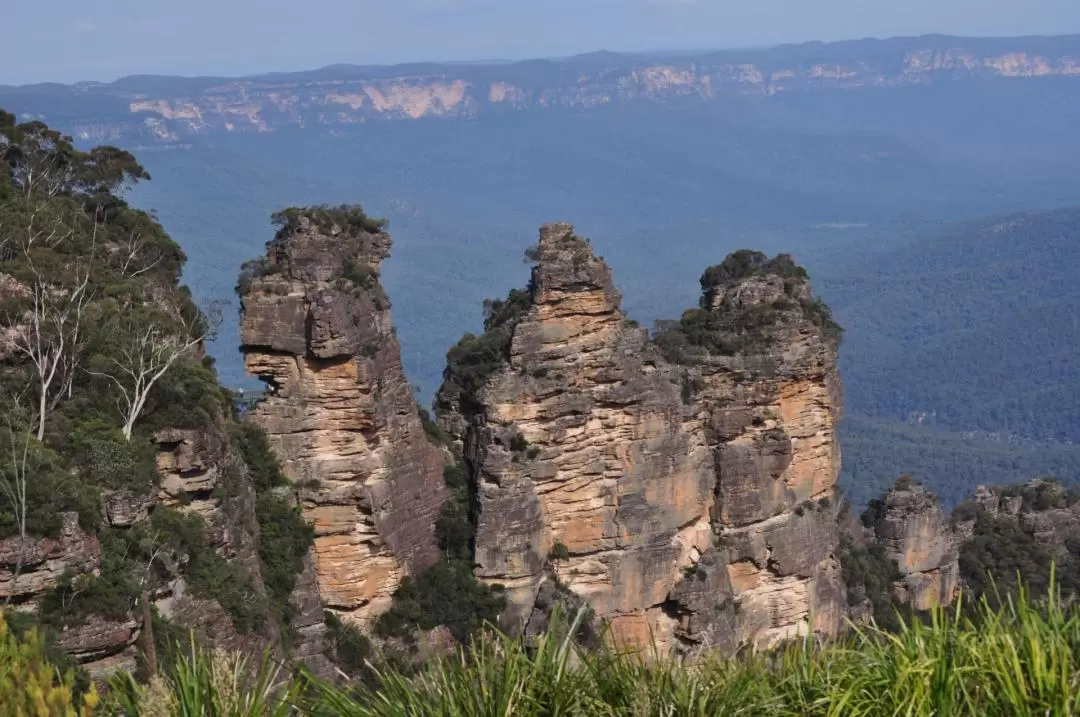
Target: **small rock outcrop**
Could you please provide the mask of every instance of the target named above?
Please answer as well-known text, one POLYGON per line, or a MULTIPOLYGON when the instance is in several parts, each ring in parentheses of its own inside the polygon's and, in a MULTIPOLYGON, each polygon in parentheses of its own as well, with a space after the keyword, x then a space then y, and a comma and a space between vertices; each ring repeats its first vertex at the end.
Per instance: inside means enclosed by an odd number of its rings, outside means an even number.
POLYGON ((535 263, 529 287, 487 307, 484 336, 467 336, 449 353, 446 378, 437 398, 440 422, 460 440, 476 490, 476 575, 506 588, 508 626, 518 628, 528 620, 545 583, 554 579, 548 558, 557 546, 561 554, 556 578, 610 624, 616 641, 684 650, 715 646, 731 650, 744 643, 766 646, 810 630, 831 633, 839 629, 844 603, 836 556, 838 535, 830 505, 840 464, 835 434, 841 399, 833 339, 812 319, 810 290, 804 273, 785 257, 773 261, 749 251, 706 273, 702 305, 653 339, 624 314, 608 267, 566 223, 543 226, 538 244, 526 253, 535 263))
MULTIPOLYGON (((248 264, 241 279, 242 339, 246 369, 269 385, 268 397, 249 411, 249 418, 264 429, 285 473, 299 491, 304 516, 314 524, 316 533, 312 562, 322 606, 363 625, 385 610, 402 579, 423 569, 437 557, 434 525, 445 496, 442 453, 426 440, 413 392, 401 366, 400 348, 391 323, 389 302, 378 281, 380 262, 389 255, 391 240, 379 223, 369 219, 357 208, 288 210, 278 216, 280 231, 268 245, 266 258, 248 264)), ((320 630, 314 623, 307 628, 314 634, 320 630)), ((306 606, 309 596, 297 599, 306 606)))
POLYGON ((0 540, 0 599, 18 604, 34 599, 46 590, 56 587, 67 571, 73 574, 94 574, 100 569, 101 551, 99 541, 96 535, 84 531, 79 525, 78 514, 72 512, 63 514, 61 533, 57 538, 20 537, 14 536, 0 540))
POLYGON ((867 515, 873 531, 873 539, 883 546, 886 556, 896 564, 902 578, 894 587, 894 600, 922 610, 951 604, 956 597, 960 588, 959 552, 961 537, 953 528, 943 511, 937 497, 921 485, 903 477, 880 499, 872 503, 867 515))

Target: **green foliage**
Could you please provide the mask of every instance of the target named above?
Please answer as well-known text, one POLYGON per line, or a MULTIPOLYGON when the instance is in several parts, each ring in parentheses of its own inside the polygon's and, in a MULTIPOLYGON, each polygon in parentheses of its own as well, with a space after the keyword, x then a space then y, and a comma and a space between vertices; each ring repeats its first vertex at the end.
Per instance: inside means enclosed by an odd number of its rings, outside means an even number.
MULTIPOLYGON (((806 299, 804 291, 808 275, 789 255, 781 254, 771 260, 760 252, 741 250, 728 256, 722 264, 709 267, 701 277, 701 284, 704 291, 700 307, 686 311, 678 322, 660 322, 654 341, 668 360, 682 364, 691 363, 700 356, 717 355, 726 356, 766 350, 776 341, 776 326, 791 318, 793 311, 812 322, 829 343, 838 344, 843 332, 834 319, 827 305, 820 298, 806 299), (716 290, 751 277, 766 274, 784 278, 784 295, 774 300, 752 303, 748 306, 725 306, 711 309, 716 290)), ((692 387, 684 387, 684 395, 692 395, 692 387)))
POLYGON ((231 414, 232 406, 228 398, 221 390, 215 371, 204 363, 190 358, 181 358, 162 378, 151 393, 140 425, 143 433, 168 428, 198 429, 213 425, 222 417, 231 414))
MULTIPOLYGON (((486 632, 460 652, 432 660, 417 671, 384 666, 361 684, 328 684, 305 674, 274 692, 266 688, 268 680, 255 678, 246 691, 234 679, 169 680, 159 699, 177 714, 282 715, 284 702, 295 713, 327 717, 471 717, 482 715, 525 717, 620 717, 643 715, 802 717, 895 717, 1039 717, 1076 714, 1080 708, 1080 695, 1074 687, 1080 676, 1080 614, 1075 606, 1065 607, 1054 592, 1046 605, 1024 596, 997 608, 981 600, 968 616, 959 610, 939 609, 919 621, 898 620, 896 633, 873 626, 856 628, 839 640, 821 643, 807 637, 771 653, 748 651, 731 660, 714 654, 688 660, 671 659, 650 653, 583 647, 574 638, 584 614, 577 614, 569 627, 526 640, 486 632), (264 699, 259 711, 219 712, 200 704, 198 712, 177 710, 178 703, 197 698, 203 702, 264 699), (267 693, 277 694, 279 702, 264 703, 267 693)), ((149 694, 121 676, 112 682, 112 691, 141 701, 124 703, 128 714, 149 714, 149 694)), ((177 676, 209 670, 210 660, 198 654, 177 668, 177 676)), ((356 642, 357 656, 368 654, 362 642, 356 642)), ((228 665, 226 658, 216 656, 213 663, 228 665)))
MULTIPOLYGON (((1053 584, 1065 595, 1074 596, 1080 592, 1080 552, 1066 539, 1067 553, 1058 557, 1057 565, 1048 547, 1022 526, 1022 521, 1014 517, 990 515, 977 505, 967 504, 954 511, 953 520, 974 520, 973 537, 962 544, 959 563, 961 577, 971 596, 990 600, 995 603, 1005 599, 1012 599, 1020 594, 1022 585, 1033 596, 1040 598, 1047 596, 1053 584)), ((1018 487, 1009 492, 1023 496, 1026 509, 1042 511, 1066 505, 1066 491, 1047 489, 1054 484, 1047 483, 1018 487)))
POLYGON ((519 432, 514 432, 510 439, 509 444, 510 450, 516 453, 523 453, 527 451, 529 447, 529 444, 526 438, 519 432))
POLYGON ((556 541, 549 552, 548 559, 553 562, 560 562, 568 560, 571 557, 569 551, 566 545, 560 541, 556 541))
MULTIPOLYGON (((82 529, 93 530, 99 526, 101 519, 100 503, 97 490, 89 483, 64 468, 64 460, 48 447, 43 445, 27 432, 15 433, 0 429, 0 481, 14 488, 17 481, 17 465, 21 466, 24 457, 26 474, 26 525, 28 536, 57 537, 63 525, 63 512, 76 512, 82 529)), ((19 528, 15 506, 6 490, 0 493, 0 538, 18 534, 19 528)))
POLYGON ((260 529, 260 539, 259 552, 262 576, 275 617, 287 626, 294 610, 290 598, 299 574, 303 568, 303 559, 314 540, 314 529, 303 517, 298 506, 293 505, 288 499, 273 492, 265 492, 257 496, 256 511, 260 529))
POLYGON ((88 420, 78 424, 72 437, 71 458, 75 464, 81 466, 84 479, 95 485, 115 489, 127 489, 139 494, 147 494, 156 483, 158 478, 155 460, 155 445, 139 435, 130 441, 125 440, 120 430, 111 423, 88 420))
POLYGON ((4 615, 0 612, 0 714, 18 717, 91 717, 99 701, 96 689, 92 687, 80 696, 76 681, 74 670, 58 671, 49 661, 45 639, 34 629, 18 634, 10 628, 4 615))
POLYGON ((228 432, 231 446, 238 451, 248 469, 248 475, 256 491, 260 492, 288 485, 288 482, 281 470, 279 462, 272 452, 264 430, 255 424, 247 421, 233 421, 228 424, 228 432))
POLYGON ((406 577, 395 593, 391 608, 379 617, 376 624, 376 631, 380 636, 410 639, 415 629, 427 630, 440 626, 446 626, 458 640, 464 641, 486 624, 493 624, 506 604, 501 590, 478 582, 472 572, 471 564, 467 561, 442 559, 416 578, 406 577))
POLYGON ((840 546, 840 562, 849 605, 858 605, 865 600, 869 600, 874 618, 881 627, 893 629, 899 626, 896 621, 897 611, 892 598, 892 585, 902 577, 895 563, 886 556, 883 546, 875 542, 865 546, 855 542, 846 536, 842 536, 840 546))
POLYGON ((208 540, 205 523, 199 515, 185 513, 159 505, 152 513, 149 524, 129 529, 104 529, 100 535, 102 561, 100 575, 68 573, 57 588, 46 593, 41 602, 40 612, 43 623, 60 627, 83 623, 92 615, 114 620, 126 620, 143 588, 153 586, 169 576, 160 555, 170 555, 170 562, 177 563, 194 592, 215 600, 227 611, 238 630, 246 633, 255 629, 265 614, 265 607, 260 600, 250 577, 238 564, 227 560, 216 552, 208 540))
POLYGON ((192 641, 176 650, 184 656, 173 664, 164 676, 153 679, 148 685, 141 685, 125 672, 114 675, 109 682, 109 714, 154 716, 159 715, 175 715, 183 717, 289 717, 297 713, 293 707, 300 701, 304 686, 301 680, 286 681, 283 669, 267 651, 256 665, 247 655, 219 650, 205 650, 196 646, 192 641))
POLYGON ((378 286, 380 275, 378 270, 366 264, 351 260, 345 262, 344 267, 344 278, 360 288, 367 290, 373 289, 378 286))
POLYGON ((444 475, 450 494, 436 522, 436 536, 441 553, 440 560, 415 578, 407 577, 395 592, 390 610, 379 617, 375 628, 380 636, 412 639, 416 630, 428 630, 441 625, 447 627, 458 640, 463 641, 486 624, 494 624, 506 604, 501 588, 480 583, 472 573, 472 562, 475 525, 472 509, 472 487, 464 463, 459 459, 444 469, 444 475))
POLYGON ((339 667, 354 678, 358 676, 367 674, 369 662, 374 658, 375 654, 370 640, 354 625, 342 622, 337 616, 330 612, 325 612, 325 618, 328 634, 329 652, 328 656, 339 667))
POLYGON ((1037 475, 1054 475, 1076 479, 1080 477, 1080 445, 1012 442, 929 426, 868 418, 864 416, 846 414, 839 431, 840 442, 844 449, 841 482, 854 505, 864 505, 870 499, 888 489, 895 478, 898 465, 917 476, 939 496, 945 506, 954 506, 969 497, 979 484, 1003 485, 1021 482, 1037 475))
MULTIPOLYGON (((944 226, 936 225, 890 247, 838 258, 816 271, 829 303, 848 329, 841 365, 848 413, 886 421, 916 422, 949 436, 969 436, 956 453, 993 452, 995 473, 1007 465, 1013 477, 990 476, 979 482, 1011 482, 1047 472, 1046 459, 1080 443, 1080 371, 1073 359, 1080 340, 1080 322, 1072 321, 1080 296, 1075 268, 1080 257, 1080 210, 1074 208, 987 218, 944 226)), ((943 467, 932 482, 937 491, 953 490, 950 467, 943 467)), ((1080 469, 1073 460, 1073 471, 1057 473, 1063 478, 1080 479, 1080 469)), ((882 458, 914 471, 899 454, 882 458)), ((871 460, 861 445, 845 454, 871 460)), ((962 463, 961 457, 943 456, 951 464, 962 463)))
POLYGON ((429 441, 439 446, 450 446, 453 442, 453 437, 434 420, 427 409, 418 405, 418 411, 425 434, 429 441))
POLYGON ((99 576, 66 572, 56 588, 45 593, 38 609, 43 624, 59 628, 82 624, 92 615, 115 621, 127 620, 140 592, 140 578, 148 573, 149 554, 154 548, 144 536, 111 528, 103 531, 99 537, 101 548, 101 567, 99 576))
POLYGON ((304 519, 299 508, 281 491, 289 484, 270 448, 265 432, 257 425, 244 421, 232 421, 228 427, 231 445, 238 451, 247 467, 247 473, 256 493, 256 514, 260 533, 259 554, 263 581, 266 588, 272 613, 282 626, 287 627, 294 610, 290 597, 303 566, 303 559, 314 540, 314 529, 304 519))
POLYGON ((470 561, 472 552, 475 527, 472 523, 467 506, 462 501, 453 497, 445 502, 436 523, 436 535, 440 550, 451 559, 465 561, 470 561))
POLYGON ((506 300, 486 300, 484 306, 484 333, 478 337, 470 333, 465 335, 447 354, 447 363, 440 395, 454 395, 460 397, 467 407, 498 368, 508 360, 514 329, 531 307, 533 298, 531 289, 513 289, 506 300))
POLYGON ((283 236, 295 231, 302 217, 311 221, 321 232, 332 232, 334 227, 350 236, 353 232, 376 233, 383 231, 389 225, 386 219, 375 219, 367 216, 360 205, 340 205, 336 206, 320 205, 309 207, 290 207, 273 214, 271 220, 278 229, 278 237, 283 236))
POLYGON ((760 251, 742 249, 729 254, 721 264, 708 267, 699 279, 703 292, 712 288, 758 275, 774 275, 785 279, 808 280, 809 276, 805 269, 797 264, 789 254, 780 254, 771 259, 760 251))

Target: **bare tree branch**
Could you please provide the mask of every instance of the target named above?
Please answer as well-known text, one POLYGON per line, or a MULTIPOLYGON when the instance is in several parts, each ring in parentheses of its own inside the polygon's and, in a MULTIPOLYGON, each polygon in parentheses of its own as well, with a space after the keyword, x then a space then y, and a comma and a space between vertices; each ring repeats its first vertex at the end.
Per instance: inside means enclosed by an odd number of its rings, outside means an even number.
POLYGON ((127 440, 131 439, 134 425, 142 412, 154 386, 181 357, 193 353, 196 347, 205 341, 216 326, 201 314, 188 320, 178 315, 174 317, 174 325, 167 327, 161 322, 149 320, 142 324, 133 323, 124 327, 120 344, 115 356, 109 359, 111 368, 88 372, 113 382, 119 392, 119 402, 123 418, 122 432, 127 440))

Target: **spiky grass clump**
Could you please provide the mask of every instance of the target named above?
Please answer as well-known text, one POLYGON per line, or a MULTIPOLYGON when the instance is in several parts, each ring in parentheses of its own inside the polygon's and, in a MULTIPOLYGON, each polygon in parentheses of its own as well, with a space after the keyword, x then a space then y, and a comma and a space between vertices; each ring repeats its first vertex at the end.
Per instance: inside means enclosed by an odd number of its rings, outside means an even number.
POLYGON ((970 611, 958 607, 933 611, 926 620, 908 621, 894 634, 872 626, 855 628, 845 639, 818 645, 811 638, 774 653, 746 655, 730 661, 714 656, 692 661, 661 660, 636 654, 578 648, 571 639, 577 625, 527 642, 489 633, 452 656, 437 660, 412 675, 375 668, 375 685, 331 685, 305 675, 279 683, 275 669, 239 667, 242 661, 220 665, 223 657, 196 651, 168 680, 146 688, 130 685, 122 689, 132 697, 125 707, 126 715, 174 714, 195 717, 313 715, 320 717, 705 717, 1071 717, 1080 715, 1080 609, 1066 606, 1053 591, 1047 600, 1035 602, 1023 595, 995 610, 986 600, 970 611), (149 705, 164 699, 171 712, 154 712, 149 705))

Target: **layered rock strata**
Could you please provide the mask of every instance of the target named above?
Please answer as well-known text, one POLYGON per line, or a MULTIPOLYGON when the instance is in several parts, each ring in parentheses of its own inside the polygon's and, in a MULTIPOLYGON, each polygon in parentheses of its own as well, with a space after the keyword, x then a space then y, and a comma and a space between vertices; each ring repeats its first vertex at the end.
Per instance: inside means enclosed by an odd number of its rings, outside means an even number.
POLYGON ((943 511, 937 497, 918 484, 902 479, 878 501, 871 508, 874 538, 884 549, 886 556, 896 564, 902 578, 894 587, 894 599, 920 610, 951 604, 957 596, 960 586, 959 553, 961 538, 953 529, 943 511))
MULTIPOLYGON (((405 576, 425 568, 437 555, 433 526, 445 496, 442 454, 426 440, 411 387, 405 378, 386 296, 378 282, 379 263, 388 256, 391 238, 370 221, 335 223, 324 211, 290 214, 268 246, 266 259, 249 266, 242 282, 242 344, 247 371, 269 384, 269 396, 249 412, 249 418, 264 428, 286 475, 297 487, 304 515, 317 530, 311 563, 322 605, 348 619, 365 625, 388 607, 393 592, 405 576)), ((297 599, 310 608, 311 594, 297 599)))
POLYGON ((830 507, 840 460, 834 432, 841 401, 834 342, 805 313, 811 296, 804 272, 786 282, 755 265, 739 276, 707 271, 702 306, 655 342, 623 313, 608 267, 566 223, 542 227, 539 244, 527 253, 536 261, 529 288, 490 306, 484 337, 467 337, 450 352, 446 379, 437 399, 443 426, 459 437, 476 487, 476 575, 507 587, 507 625, 517 628, 529 618, 544 582, 556 579, 590 604, 618 641, 640 645, 653 641, 665 649, 733 648, 744 643, 766 646, 811 630, 830 633, 838 629, 844 600, 836 561, 837 529, 830 507), (748 312, 770 318, 750 334, 730 322, 748 312), (703 342, 695 321, 731 345, 703 342))

